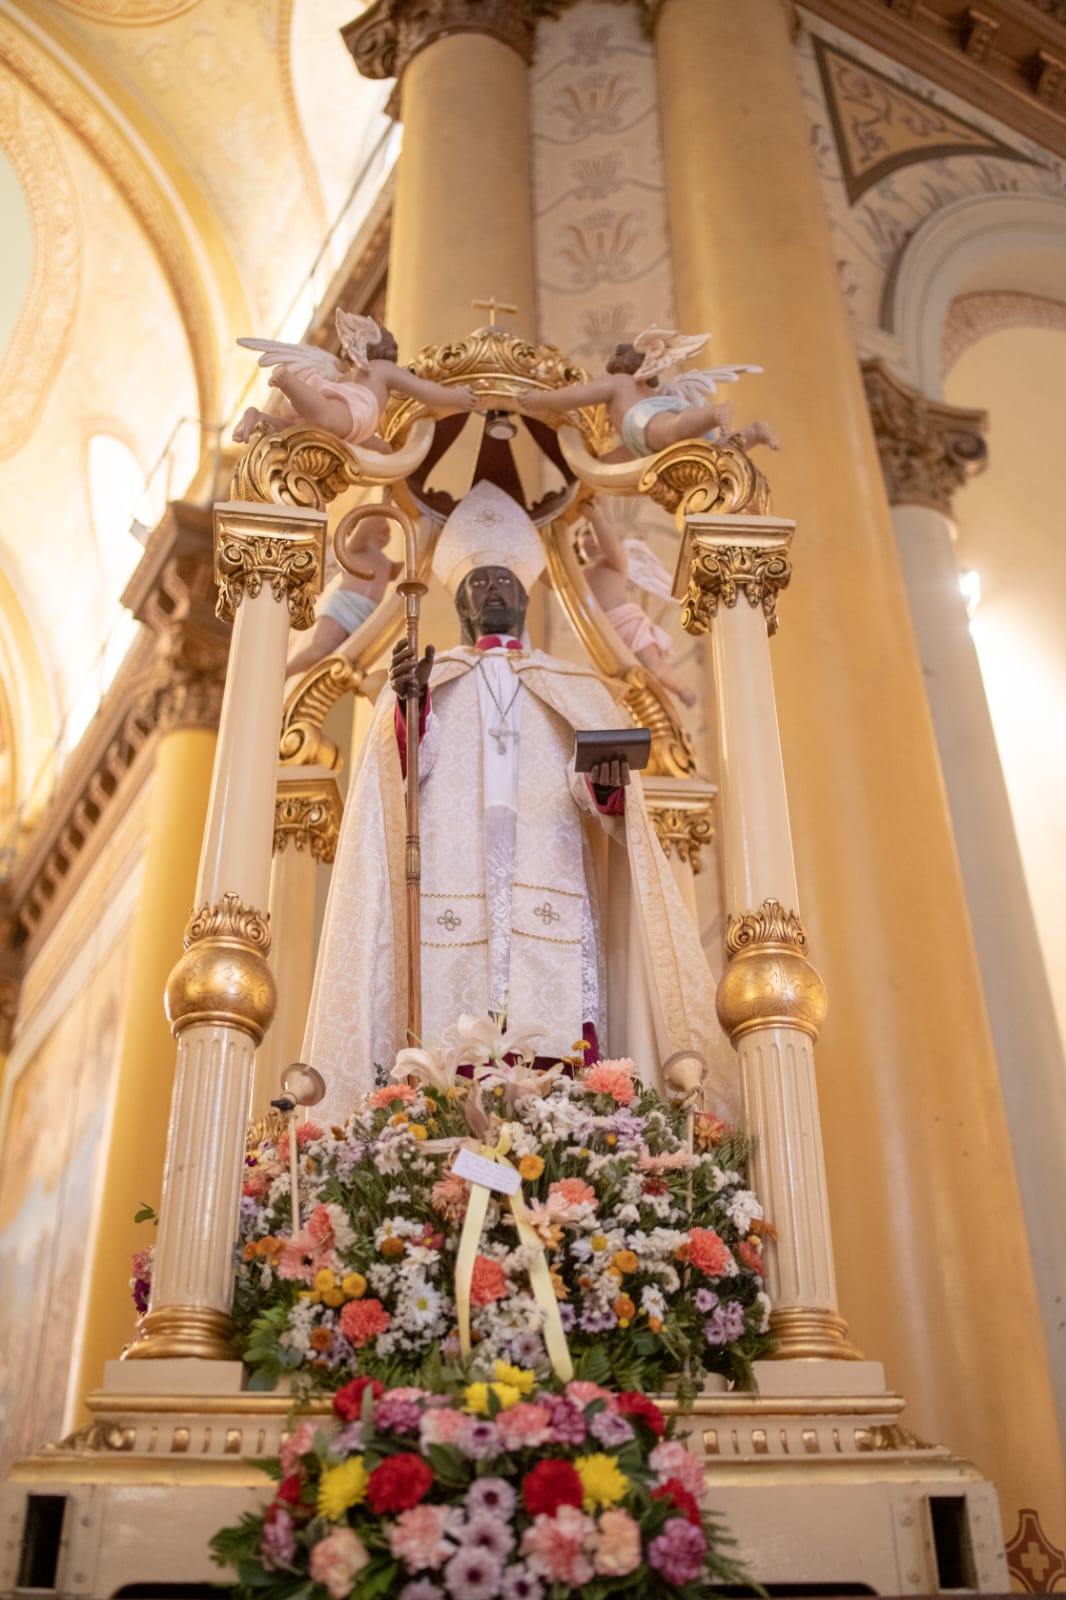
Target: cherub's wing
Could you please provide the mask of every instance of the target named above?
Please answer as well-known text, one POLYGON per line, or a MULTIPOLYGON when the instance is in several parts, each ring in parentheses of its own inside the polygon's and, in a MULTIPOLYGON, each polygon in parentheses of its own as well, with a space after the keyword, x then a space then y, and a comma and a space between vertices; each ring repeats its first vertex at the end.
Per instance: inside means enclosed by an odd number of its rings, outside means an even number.
POLYGON ((623 541, 627 557, 629 579, 635 586, 649 594, 665 599, 672 598, 672 577, 662 562, 641 539, 627 538, 623 541))
POLYGON ((346 367, 331 353, 314 346, 251 338, 239 338, 236 342, 242 347, 260 352, 259 365, 265 367, 283 366, 296 377, 305 379, 309 376, 315 376, 332 382, 343 381, 348 375, 346 367))
POLYGON ((641 353, 644 359, 635 376, 639 378, 651 376, 669 366, 678 364, 696 354, 708 340, 709 334, 685 335, 674 329, 664 329, 651 326, 636 336, 633 342, 634 349, 641 353))
POLYGON ((366 376, 369 372, 368 346, 377 344, 381 337, 380 330, 375 320, 370 316, 348 313, 339 308, 335 312, 335 324, 342 348, 358 376, 366 376))
POLYGON ((737 381, 744 373, 759 373, 764 370, 758 365, 742 364, 705 369, 695 369, 680 373, 668 383, 661 385, 660 393, 678 396, 686 405, 703 405, 716 394, 718 383, 737 381))

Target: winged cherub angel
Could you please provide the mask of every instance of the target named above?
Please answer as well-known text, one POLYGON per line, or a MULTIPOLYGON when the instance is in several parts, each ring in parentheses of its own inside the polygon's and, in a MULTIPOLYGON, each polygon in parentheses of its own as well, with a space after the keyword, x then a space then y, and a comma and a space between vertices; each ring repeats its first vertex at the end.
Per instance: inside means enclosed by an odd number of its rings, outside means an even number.
POLYGON ((710 404, 719 383, 737 381, 742 374, 762 372, 760 366, 738 365, 687 371, 667 384, 660 384, 659 373, 700 351, 710 336, 705 334, 690 336, 650 326, 632 342, 617 345, 602 377, 591 382, 548 391, 533 391, 523 396, 523 408, 534 414, 563 412, 603 403, 622 444, 601 458, 607 461, 627 460, 655 454, 677 441, 702 437, 718 443, 735 443, 745 450, 762 443, 776 450, 779 444, 766 423, 757 419, 744 429, 733 430, 731 404, 710 404))
POLYGON ((279 417, 249 406, 232 433, 235 441, 243 444, 259 431, 278 432, 292 425, 296 419, 327 431, 347 443, 387 452, 389 448, 377 435, 378 423, 393 391, 412 397, 434 410, 469 412, 476 408, 476 396, 467 386, 446 387, 419 377, 397 364, 398 349, 394 336, 371 317, 336 310, 335 323, 347 364, 328 352, 313 346, 250 338, 237 339, 238 345, 261 352, 259 365, 274 368, 269 383, 284 394, 292 414, 279 417))

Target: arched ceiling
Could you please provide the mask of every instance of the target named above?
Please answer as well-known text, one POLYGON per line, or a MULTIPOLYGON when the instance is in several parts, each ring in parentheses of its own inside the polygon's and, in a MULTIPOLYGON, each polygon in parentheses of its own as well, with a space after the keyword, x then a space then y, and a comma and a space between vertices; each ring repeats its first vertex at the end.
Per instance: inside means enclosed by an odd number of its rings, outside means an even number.
MULTIPOLYGON (((107 675, 102 660, 120 617, 114 562, 100 549, 92 522, 88 468, 91 438, 103 434, 131 451, 146 479, 158 466, 153 487, 178 498, 240 400, 253 369, 233 342, 240 334, 276 335, 306 294, 308 275, 368 156, 388 126, 382 110, 389 86, 359 80, 337 30, 363 7, 350 0, 0 0, 0 231, 5 241, 0 279, 0 566, 23 625, 28 618, 40 676, 52 689, 52 726, 15 734, 19 786, 28 794, 43 743, 71 747, 107 675)), ((338 263, 351 234, 332 241, 338 263)))

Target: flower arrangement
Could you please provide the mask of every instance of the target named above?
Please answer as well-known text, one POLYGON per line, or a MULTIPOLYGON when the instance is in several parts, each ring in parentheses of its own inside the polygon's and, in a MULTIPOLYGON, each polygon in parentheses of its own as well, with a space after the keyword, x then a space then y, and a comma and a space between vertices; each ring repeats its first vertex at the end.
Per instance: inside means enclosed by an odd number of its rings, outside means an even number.
POLYGON ((701 1594, 707 1581, 744 1582, 745 1573, 721 1551, 722 1535, 701 1507, 705 1481, 699 1459, 671 1435, 664 1412, 640 1393, 610 1394, 592 1382, 575 1381, 553 1390, 537 1387, 535 1373, 497 1361, 489 1379, 450 1393, 432 1394, 417 1386, 386 1389, 374 1378, 355 1378, 335 1394, 333 1432, 302 1419, 282 1444, 280 1458, 266 1467, 278 1486, 267 1508, 218 1533, 211 1543, 215 1561, 237 1568, 235 1596, 253 1600, 396 1597, 401 1600, 544 1600, 549 1596, 574 1595, 596 1600, 623 1588, 655 1600, 701 1594))
POLYGON ((498 1193, 488 1199, 467 1286, 472 1350, 466 1376, 485 1375, 498 1360, 547 1372, 544 1299, 531 1292, 530 1270, 537 1255, 544 1259, 576 1375, 623 1390, 658 1391, 674 1380, 691 1394, 709 1371, 742 1381, 765 1347, 769 1310, 760 1243, 769 1227, 743 1177, 744 1138, 714 1117, 690 1115, 640 1084, 630 1060, 534 1070, 535 1030, 502 1033, 493 1022, 463 1018, 439 1051, 402 1050, 389 1083, 373 1092, 342 1128, 298 1126, 301 1207, 295 1230, 291 1214, 288 1133, 248 1155, 242 1203, 234 1312, 253 1386, 267 1387, 287 1373, 301 1389, 335 1390, 357 1375, 438 1388, 455 1376, 460 1355, 455 1284, 460 1231, 472 1199, 472 1184, 450 1170, 460 1147, 506 1153, 506 1164, 518 1170, 527 1228, 519 1232, 513 1207, 498 1193))

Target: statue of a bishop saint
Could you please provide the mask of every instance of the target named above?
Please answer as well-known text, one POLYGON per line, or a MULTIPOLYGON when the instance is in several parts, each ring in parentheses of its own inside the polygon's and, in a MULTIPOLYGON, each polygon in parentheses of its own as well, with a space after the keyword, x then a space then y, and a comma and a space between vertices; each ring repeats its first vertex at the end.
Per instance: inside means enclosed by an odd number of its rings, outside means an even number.
POLYGON ((540 536, 523 509, 495 485, 482 480, 464 497, 443 528, 432 567, 455 601, 463 643, 417 663, 402 640, 351 778, 330 888, 303 1055, 327 1076, 327 1114, 343 1116, 406 1042, 404 690, 413 672, 423 688, 420 717, 422 1043, 432 1048, 461 1013, 506 1015, 514 1025, 545 1024, 541 1052, 557 1058, 571 1055, 577 1040, 589 1040, 586 1058, 632 1056, 648 1082, 675 1050, 698 1050, 713 1064, 733 1057, 714 1016, 714 984, 695 928, 649 820, 639 779, 621 763, 586 778, 574 768, 574 730, 623 727, 620 688, 595 671, 526 647, 523 638, 527 598, 547 559, 540 536))

